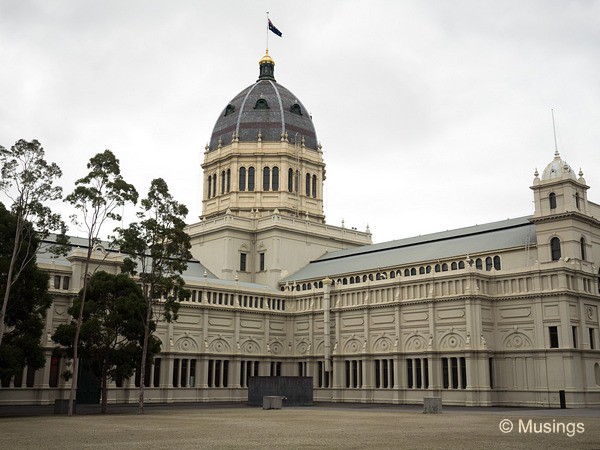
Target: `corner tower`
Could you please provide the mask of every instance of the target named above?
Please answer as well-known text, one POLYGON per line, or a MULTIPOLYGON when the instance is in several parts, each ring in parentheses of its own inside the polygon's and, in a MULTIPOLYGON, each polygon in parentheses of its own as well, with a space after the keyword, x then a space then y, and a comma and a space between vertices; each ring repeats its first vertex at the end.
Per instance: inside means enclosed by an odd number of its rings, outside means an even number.
POLYGON ((307 108, 294 94, 275 80, 275 62, 267 52, 259 62, 259 76, 257 81, 240 92, 227 103, 219 115, 204 153, 203 171, 202 214, 199 222, 188 227, 192 245, 192 254, 214 274, 224 279, 263 284, 275 287, 281 278, 288 277, 311 261, 327 252, 350 248, 371 243, 371 233, 324 224, 323 185, 325 177, 325 163, 312 120, 307 108))
POLYGON ((204 174, 204 188, 202 198, 202 217, 208 219, 223 216, 228 212, 243 217, 250 217, 258 211, 278 210, 280 214, 290 217, 302 217, 313 222, 323 223, 323 183, 325 176, 325 166, 312 119, 307 109, 295 95, 275 80, 274 73, 275 62, 267 52, 259 63, 259 79, 231 99, 221 112, 216 122, 209 142, 205 148, 203 168, 204 174))
POLYGON ((535 170, 533 186, 535 210, 531 222, 536 225, 538 256, 541 263, 559 261, 579 261, 582 267, 587 267, 591 270, 591 264, 595 262, 597 257, 592 254, 592 242, 599 240, 594 231, 600 224, 597 218, 600 212, 598 205, 588 201, 587 192, 589 188, 580 169, 578 177, 572 168, 561 157, 557 150, 553 159, 546 167, 541 175, 535 170))

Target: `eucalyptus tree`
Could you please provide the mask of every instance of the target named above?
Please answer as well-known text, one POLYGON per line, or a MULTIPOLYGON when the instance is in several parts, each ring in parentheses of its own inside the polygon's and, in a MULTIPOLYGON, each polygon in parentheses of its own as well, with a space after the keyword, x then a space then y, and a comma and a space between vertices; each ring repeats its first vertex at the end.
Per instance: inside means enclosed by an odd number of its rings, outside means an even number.
POLYGON ((118 210, 127 203, 137 203, 138 194, 134 186, 126 182, 121 175, 119 161, 109 149, 92 157, 87 164, 88 174, 76 181, 74 191, 66 197, 66 201, 79 211, 79 215, 70 216, 75 225, 84 229, 87 237, 87 252, 84 263, 83 284, 75 333, 73 340, 73 376, 69 398, 68 415, 72 414, 78 375, 78 344, 87 292, 90 263, 94 247, 100 243, 100 234, 103 227, 109 220, 117 221, 121 220, 118 210))
MULTIPOLYGON (((34 371, 41 368, 46 364, 41 341, 44 328, 44 320, 52 299, 48 291, 49 274, 37 267, 35 255, 31 257, 24 252, 18 252, 16 264, 20 269, 20 276, 14 281, 10 294, 10 300, 4 319, 6 330, 0 349, 0 380, 7 380, 15 376, 22 377, 23 369, 27 366, 29 370, 34 371)), ((12 260, 13 246, 13 241, 18 220, 15 214, 9 211, 0 202, 0 273, 7 273, 12 260)), ((38 239, 30 229, 32 225, 26 221, 25 226, 25 233, 31 233, 32 237, 31 246, 38 247, 38 239)), ((3 290, 6 278, 0 276, 0 286, 3 290)))
POLYGON ((188 211, 186 206, 176 201, 170 193, 166 182, 162 178, 152 180, 147 197, 141 201, 141 208, 137 214, 138 222, 131 223, 128 227, 116 230, 118 235, 114 242, 127 256, 122 270, 139 279, 146 302, 145 329, 140 366, 139 414, 143 414, 144 408, 145 367, 148 361, 148 345, 153 330, 152 325, 154 316, 169 321, 176 320, 179 307, 179 301, 188 297, 190 292, 185 289, 182 274, 187 268, 188 262, 191 258, 189 237, 185 231, 185 221, 188 211))
MULTIPOLYGON (((79 344, 80 348, 80 355, 94 374, 101 380, 101 389, 102 395, 101 412, 105 414, 107 407, 108 381, 129 378, 133 373, 141 351, 141 345, 144 334, 145 301, 141 289, 133 279, 126 274, 115 275, 100 271, 93 274, 89 281, 87 299, 85 303, 79 344)), ((73 355, 73 337, 76 331, 76 323, 74 319, 68 324, 60 324, 53 335, 53 340, 62 346, 69 356, 73 355)), ((76 315, 81 305, 82 291, 69 310, 72 317, 76 315)), ((149 348, 151 352, 156 350, 156 343, 149 348)))
MULTIPOLYGON (((6 280, 0 316, 0 345, 2 342, 6 328, 5 317, 12 288, 36 256, 42 242, 52 231, 60 232, 58 242, 66 244, 66 227, 59 214, 53 213, 47 203, 62 198, 62 188, 53 184, 63 174, 57 164, 45 161, 45 152, 38 140, 28 141, 21 139, 9 149, 0 146, 0 190, 11 202, 10 208, 16 219, 10 260, 6 273, 1 274, 6 280)), ((64 252, 64 247, 55 246, 52 250, 56 252, 64 252)))

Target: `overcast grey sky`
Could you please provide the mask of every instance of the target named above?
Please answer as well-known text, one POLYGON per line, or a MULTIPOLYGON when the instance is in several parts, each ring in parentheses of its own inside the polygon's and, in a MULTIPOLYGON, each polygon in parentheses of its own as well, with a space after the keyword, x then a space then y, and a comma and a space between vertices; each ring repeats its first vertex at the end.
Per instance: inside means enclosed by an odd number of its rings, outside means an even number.
POLYGON ((284 37, 269 36, 277 81, 292 91, 311 112, 326 162, 325 209, 328 223, 364 229, 368 223, 377 242, 531 214, 533 170, 542 170, 554 155, 551 109, 555 112, 559 151, 577 172, 581 166, 590 188, 589 198, 600 204, 600 39, 600 2, 575 0, 429 1, 214 1, 98 0, 42 1, 0 0, 0 145, 8 147, 20 138, 40 140, 49 160, 57 162, 65 172, 61 183, 68 194, 75 180, 86 173, 85 163, 96 153, 109 148, 120 158, 124 177, 145 194, 152 178, 164 177, 175 197, 189 207, 188 223, 196 221, 201 212, 201 165, 204 149, 218 115, 231 98, 256 80, 266 38, 266 10, 284 37))

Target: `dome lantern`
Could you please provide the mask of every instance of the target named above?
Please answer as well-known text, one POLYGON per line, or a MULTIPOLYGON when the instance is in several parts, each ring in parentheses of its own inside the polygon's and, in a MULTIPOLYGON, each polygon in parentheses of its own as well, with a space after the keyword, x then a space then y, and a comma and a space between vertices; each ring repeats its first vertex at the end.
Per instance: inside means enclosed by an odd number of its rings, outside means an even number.
POLYGON ((268 49, 266 49, 266 52, 259 62, 259 79, 256 81, 265 80, 271 80, 276 81, 274 77, 274 67, 275 63, 273 59, 269 56, 268 49))

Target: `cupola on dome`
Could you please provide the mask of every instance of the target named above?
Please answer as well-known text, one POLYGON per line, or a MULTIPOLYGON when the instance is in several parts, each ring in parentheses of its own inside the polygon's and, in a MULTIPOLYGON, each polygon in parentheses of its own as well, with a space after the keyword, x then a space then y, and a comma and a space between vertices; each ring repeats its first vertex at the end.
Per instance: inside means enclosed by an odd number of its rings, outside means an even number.
POLYGON ((291 144, 304 143, 305 147, 316 151, 318 142, 312 119, 307 109, 295 95, 275 80, 274 75, 275 62, 267 52, 259 62, 259 77, 257 81, 236 95, 223 109, 213 129, 209 145, 209 152, 230 144, 235 140, 242 142, 256 142, 260 139, 264 142, 279 142, 283 139, 287 139, 291 144))
POLYGON ((576 176, 573 170, 566 162, 562 160, 558 151, 556 151, 553 161, 548 164, 544 170, 542 174, 542 180, 562 179, 567 178, 576 179, 576 176))

